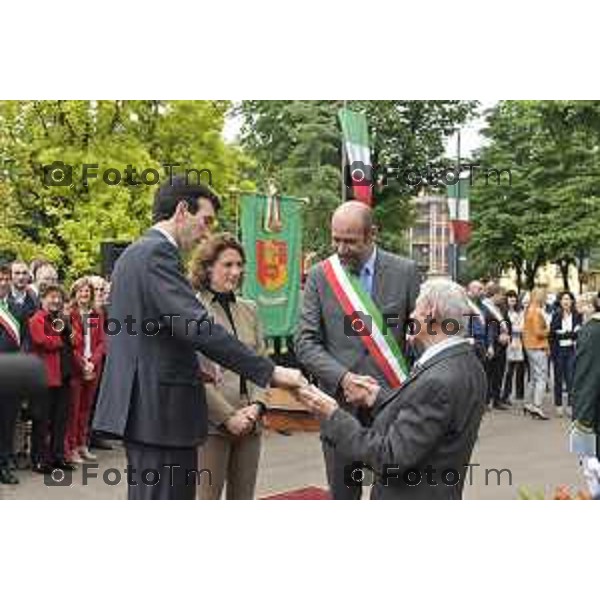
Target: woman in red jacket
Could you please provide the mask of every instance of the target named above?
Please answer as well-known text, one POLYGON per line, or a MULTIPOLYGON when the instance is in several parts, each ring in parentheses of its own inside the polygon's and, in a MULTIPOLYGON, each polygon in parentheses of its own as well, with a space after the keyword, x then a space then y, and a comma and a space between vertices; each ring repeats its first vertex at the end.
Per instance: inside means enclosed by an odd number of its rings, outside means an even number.
POLYGON ((88 445, 90 416, 101 370, 104 351, 104 327, 103 320, 94 307, 94 288, 89 278, 84 277, 77 280, 72 286, 70 295, 71 301, 70 319, 73 332, 73 372, 71 380, 71 394, 69 418, 65 442, 67 461, 74 463, 81 463, 85 460, 92 460, 96 458, 89 450, 88 445))
POLYGON ((65 428, 68 415, 69 391, 69 379, 71 371, 70 344, 72 333, 66 317, 62 312, 64 300, 64 293, 61 287, 51 284, 40 289, 41 307, 29 318, 28 325, 31 341, 31 351, 42 359, 46 368, 48 391, 45 397, 36 397, 32 403, 32 442, 31 453, 33 470, 42 473, 49 473, 55 468, 72 470, 73 466, 65 462, 64 444, 65 428))

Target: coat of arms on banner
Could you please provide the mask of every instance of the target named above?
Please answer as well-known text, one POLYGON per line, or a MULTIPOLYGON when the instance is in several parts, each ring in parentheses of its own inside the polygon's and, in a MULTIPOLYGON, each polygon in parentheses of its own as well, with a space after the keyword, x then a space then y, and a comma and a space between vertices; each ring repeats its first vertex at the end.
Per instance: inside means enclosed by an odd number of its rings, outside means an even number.
POLYGON ((288 251, 287 242, 279 240, 256 240, 256 247, 257 273, 257 278, 261 286, 268 291, 274 291, 280 288, 286 284, 288 279, 287 267, 288 251))

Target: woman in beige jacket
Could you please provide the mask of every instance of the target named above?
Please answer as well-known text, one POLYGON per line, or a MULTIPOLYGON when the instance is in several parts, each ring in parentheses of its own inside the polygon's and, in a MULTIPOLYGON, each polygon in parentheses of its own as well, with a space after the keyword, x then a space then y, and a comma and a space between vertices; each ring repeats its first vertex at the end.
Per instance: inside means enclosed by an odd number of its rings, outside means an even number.
MULTIPOLYGON (((202 369, 212 380, 205 385, 209 420, 209 434, 207 442, 200 450, 200 466, 209 472, 200 476, 199 499, 220 499, 226 487, 226 499, 253 499, 261 447, 261 419, 265 409, 260 389, 231 371, 225 371, 201 358, 202 369)), ((235 335, 246 345, 260 353, 266 352, 256 306, 252 301, 238 297, 236 291, 240 285, 245 264, 245 256, 241 244, 230 234, 218 234, 201 245, 191 262, 191 281, 201 301, 215 320, 235 335)))

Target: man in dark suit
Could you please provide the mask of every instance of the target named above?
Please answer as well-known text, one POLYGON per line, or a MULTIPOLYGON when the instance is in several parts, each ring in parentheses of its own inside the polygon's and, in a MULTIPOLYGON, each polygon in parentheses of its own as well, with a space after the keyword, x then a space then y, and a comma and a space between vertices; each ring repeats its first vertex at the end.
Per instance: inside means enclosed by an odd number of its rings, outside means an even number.
MULTIPOLYGON (((374 244, 375 230, 372 211, 366 204, 358 202, 345 202, 334 212, 331 223, 332 239, 336 254, 312 268, 309 273, 304 291, 302 311, 296 339, 296 354, 304 369, 316 378, 321 389, 328 394, 339 399, 345 409, 356 415, 362 424, 369 424, 369 409, 351 405, 365 396, 365 389, 359 385, 364 376, 371 378, 387 390, 398 384, 385 377, 385 370, 375 357, 376 353, 366 345, 361 335, 353 335, 348 306, 344 307, 335 291, 335 283, 328 279, 328 262, 338 257, 343 269, 354 275, 356 282, 381 314, 390 316, 390 331, 401 350, 405 342, 405 325, 414 306, 419 282, 415 262, 383 251, 374 244)), ((344 483, 344 470, 355 458, 336 451, 327 441, 323 439, 323 449, 329 485, 333 499, 360 499, 360 489, 348 488, 344 483)))
POLYGON ((124 437, 128 459, 128 498, 133 499, 195 499, 197 479, 197 447, 205 440, 207 433, 207 413, 204 388, 198 374, 197 352, 263 387, 270 384, 293 388, 301 385, 304 381, 299 371, 275 366, 268 358, 259 357, 219 325, 210 321, 206 309, 196 298, 184 274, 180 253, 190 250, 209 230, 220 204, 217 196, 205 185, 191 185, 181 176, 160 186, 155 197, 153 215, 154 226, 139 240, 128 247, 118 260, 113 272, 107 324, 107 358, 93 424, 94 429, 124 437), (113 334, 118 325, 121 333, 113 334))
MULTIPOLYGON (((14 452, 14 440, 19 406, 18 397, 13 394, 5 394, 3 390, 4 386, 0 386, 0 484, 15 484, 19 483, 15 472, 16 468, 14 452)), ((0 264, 0 355, 18 353, 20 349, 21 334, 20 325, 12 309, 9 299, 11 273, 8 265, 0 264)))
MULTIPOLYGON (((367 428, 346 411, 340 410, 334 399, 326 396, 316 388, 300 390, 299 397, 310 409, 323 418, 322 427, 323 436, 338 450, 365 463, 375 472, 377 478, 371 494, 371 499, 461 499, 466 471, 485 407, 487 384, 484 369, 472 345, 466 337, 468 322, 463 316, 470 313, 465 293, 459 285, 447 280, 432 280, 423 285, 413 317, 422 325, 412 340, 425 348, 411 374, 399 390, 388 392, 373 386, 362 403, 372 408, 374 419, 371 427, 367 428), (449 319, 457 321, 460 327, 458 336, 448 334, 456 329, 449 319), (448 319, 445 332, 442 323, 448 319), (430 325, 424 326, 429 315, 430 325)), ((360 485, 359 467, 355 464, 346 471, 346 485, 360 485)), ((372 385, 365 381, 366 388, 372 385)))

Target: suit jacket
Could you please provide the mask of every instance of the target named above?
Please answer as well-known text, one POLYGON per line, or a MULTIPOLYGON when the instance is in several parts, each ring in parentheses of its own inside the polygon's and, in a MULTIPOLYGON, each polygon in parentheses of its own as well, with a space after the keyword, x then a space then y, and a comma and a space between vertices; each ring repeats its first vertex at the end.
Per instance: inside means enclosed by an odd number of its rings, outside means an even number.
MULTIPOLYGON (((255 402, 264 402, 263 392, 251 382, 247 382, 248 397, 242 397, 240 393, 240 376, 232 371, 226 369, 223 373, 223 381, 216 385, 207 383, 206 390, 209 422, 213 427, 211 433, 223 433, 218 428, 239 409, 255 402)), ((258 316, 256 304, 250 300, 236 296, 236 300, 230 304, 230 308, 238 339, 261 355, 265 355, 266 349, 261 326, 258 316)), ((214 298, 214 294, 208 290, 203 290, 198 296, 201 301, 215 320, 233 334, 232 328, 225 312, 221 305, 214 298)))
POLYGON ((207 435, 207 413, 204 386, 198 377, 197 351, 201 352, 208 358, 264 387, 270 382, 274 366, 270 360, 258 356, 231 335, 219 324, 210 322, 206 309, 197 299, 185 276, 178 249, 159 231, 151 228, 142 238, 127 248, 117 261, 113 272, 107 326, 107 356, 93 424, 94 429, 124 437, 128 440, 158 446, 189 448, 201 444, 207 435), (122 327, 121 333, 113 334, 118 324, 122 327), (126 332, 126 324, 128 317, 132 324, 126 332))
POLYGON ((322 426, 322 436, 342 454, 364 462, 374 470, 377 480, 372 491, 372 499, 461 499, 466 470, 478 432, 486 401, 487 383, 484 369, 471 344, 465 343, 447 348, 435 355, 406 380, 401 389, 383 395, 373 408, 374 420, 370 428, 363 427, 356 418, 344 411, 338 409, 322 426), (460 474, 460 484, 447 486, 442 481, 442 473, 451 468, 460 474), (418 485, 410 486, 404 480, 402 475, 411 469, 417 469, 423 478, 418 485), (390 478, 386 487, 382 478, 386 465, 393 465, 398 478, 390 478), (438 485, 428 485, 426 477, 427 468, 435 469, 433 479, 438 485))
POLYGON ((22 303, 18 303, 11 291, 8 297, 8 302, 11 312, 20 323, 21 343, 21 348, 27 352, 31 351, 31 342, 28 325, 28 320, 36 311, 40 307, 38 299, 32 290, 27 290, 25 299, 22 303))
POLYGON ((38 309, 29 319, 28 324, 31 343, 31 351, 38 356, 44 362, 47 377, 48 387, 52 388, 61 387, 63 383, 64 357, 63 348, 64 344, 63 337, 57 333, 53 332, 52 328, 49 326, 51 321, 49 313, 42 309, 38 309))
POLYGON ((574 310, 572 312, 572 324, 573 330, 569 332, 559 333, 562 329, 563 310, 559 308, 553 312, 550 325, 550 342, 552 353, 555 354, 559 351, 561 340, 569 340, 576 341, 578 336, 579 329, 575 331, 577 327, 581 328, 582 322, 582 316, 578 311, 574 310))
MULTIPOLYGON (((104 318, 94 310, 88 314, 88 324, 86 325, 89 329, 91 339, 90 342, 91 355, 90 360, 94 365, 95 379, 98 379, 102 366, 102 362, 105 350, 104 318)), ((81 314, 78 308, 74 307, 70 314, 71 327, 74 335, 72 343, 73 361, 73 376, 82 377, 83 373, 83 365, 85 346, 84 326, 81 314)))
MULTIPOLYGON (((348 371, 375 377, 383 387, 388 387, 387 381, 359 337, 346 336, 344 326, 344 312, 325 277, 322 263, 318 263, 309 273, 305 287, 300 321, 296 337, 296 353, 299 361, 305 369, 316 377, 320 388, 330 395, 339 397, 338 388, 343 375, 348 371)), ((373 287, 373 301, 383 314, 392 314, 400 320, 393 331, 402 349, 404 345, 405 325, 414 307, 419 281, 414 261, 397 256, 377 248, 373 287)))
POLYGON ((580 331, 577 345, 574 377, 573 384, 573 419, 597 436, 597 452, 600 457, 600 369, 598 365, 598 357, 600 353, 600 313, 596 313, 588 321, 580 331))
MULTIPOLYGON (((18 352, 19 348, 14 339, 0 322, 0 353, 9 352, 18 352)), ((12 315, 16 318, 9 301, 8 305, 8 309, 12 315)))

